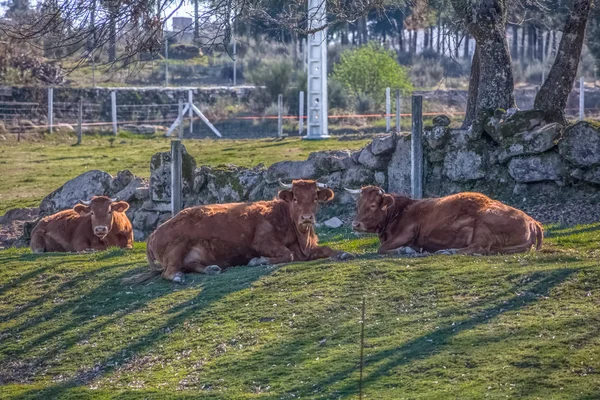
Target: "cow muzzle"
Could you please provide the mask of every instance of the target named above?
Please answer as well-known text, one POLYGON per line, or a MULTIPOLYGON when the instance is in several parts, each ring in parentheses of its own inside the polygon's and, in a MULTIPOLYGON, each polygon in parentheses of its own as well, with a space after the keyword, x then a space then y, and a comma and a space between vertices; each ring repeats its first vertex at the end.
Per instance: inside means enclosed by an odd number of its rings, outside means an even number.
POLYGON ((301 215, 300 218, 300 224, 305 225, 313 225, 315 221, 314 215, 310 214, 311 215, 301 215))
POLYGON ((364 224, 363 226, 362 222, 358 221, 354 220, 356 221, 353 221, 352 226, 353 230, 359 232, 363 232, 365 231, 364 224))
POLYGON ((100 238, 104 238, 108 233, 108 227, 104 226, 98 226, 94 227, 94 234, 100 238))

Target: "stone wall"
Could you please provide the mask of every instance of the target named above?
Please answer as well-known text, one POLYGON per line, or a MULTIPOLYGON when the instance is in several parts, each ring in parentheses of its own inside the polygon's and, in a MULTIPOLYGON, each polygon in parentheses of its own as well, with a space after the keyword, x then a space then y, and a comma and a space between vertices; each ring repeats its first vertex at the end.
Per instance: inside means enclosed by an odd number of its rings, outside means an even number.
MULTIPOLYGON (((511 110, 490 116, 481 116, 469 131, 448 129, 449 118, 442 116, 434 118, 435 126, 426 128, 424 134, 424 191, 426 197, 435 197, 463 191, 479 191, 514 205, 554 202, 586 195, 596 195, 600 186, 600 127, 582 121, 566 128, 556 123, 544 123, 541 112, 535 110, 516 112, 511 110)), ((184 149, 183 164, 183 207, 215 203, 254 201, 274 198, 279 188, 278 180, 289 182, 294 179, 315 179, 333 188, 337 196, 330 206, 338 212, 353 212, 354 200, 343 188, 357 188, 374 183, 390 192, 409 195, 410 189, 411 135, 388 136, 376 138, 363 149, 356 151, 328 151, 311 153, 307 160, 278 162, 268 167, 241 168, 233 165, 197 166, 196 161, 184 149)), ((135 177, 128 171, 121 172, 114 178, 101 171, 90 171, 72 180, 43 200, 40 208, 43 215, 73 206, 78 199, 88 199, 93 195, 106 195, 130 202, 131 208, 127 213, 132 220, 137 240, 142 240, 162 222, 170 218, 170 153, 157 153, 152 157, 150 181, 135 177)))

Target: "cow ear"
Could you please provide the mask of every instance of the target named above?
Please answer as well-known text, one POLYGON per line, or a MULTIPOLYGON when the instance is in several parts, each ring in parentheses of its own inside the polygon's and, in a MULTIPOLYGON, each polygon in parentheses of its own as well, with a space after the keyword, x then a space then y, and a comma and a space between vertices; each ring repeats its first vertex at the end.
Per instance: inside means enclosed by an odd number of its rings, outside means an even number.
POLYGON ((382 198, 382 210, 386 210, 393 205, 394 201, 394 200, 393 196, 389 194, 385 194, 382 198))
POLYGON ((129 205, 127 202, 123 201, 118 201, 120 202, 113 202, 111 205, 111 210, 114 211, 120 212, 124 212, 129 209, 129 205))
POLYGON ((317 192, 317 196, 319 201, 323 202, 327 202, 333 199, 334 197, 334 191, 328 188, 324 188, 326 189, 319 189, 317 192))
POLYGON ((89 213, 90 209, 90 207, 82 204, 76 204, 73 209, 76 212, 81 215, 87 213, 89 213))
POLYGON ((287 202, 291 202, 293 198, 293 194, 291 190, 280 190, 278 194, 279 198, 287 202))

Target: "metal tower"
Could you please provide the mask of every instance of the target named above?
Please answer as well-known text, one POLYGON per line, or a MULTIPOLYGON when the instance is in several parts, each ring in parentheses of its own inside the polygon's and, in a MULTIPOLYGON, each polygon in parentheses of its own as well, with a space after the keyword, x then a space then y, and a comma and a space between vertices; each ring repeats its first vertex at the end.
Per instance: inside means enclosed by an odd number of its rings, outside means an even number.
MULTIPOLYGON (((307 114, 308 118, 307 123, 307 134, 303 139, 322 139, 329 138, 328 131, 328 108, 327 85, 327 28, 323 29, 308 35, 308 74, 307 85, 308 99, 307 114)), ((308 21, 309 30, 317 29, 326 26, 326 0, 309 0, 308 5, 308 21)))

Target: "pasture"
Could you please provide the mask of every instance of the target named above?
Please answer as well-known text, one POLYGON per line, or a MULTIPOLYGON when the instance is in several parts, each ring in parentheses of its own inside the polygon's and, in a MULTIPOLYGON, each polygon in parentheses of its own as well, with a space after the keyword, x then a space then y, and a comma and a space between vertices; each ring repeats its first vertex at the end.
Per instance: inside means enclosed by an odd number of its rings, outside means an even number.
POLYGON ((600 391, 600 291, 600 224, 570 228, 549 227, 546 250, 540 253, 498 257, 440 256, 424 258, 383 257, 371 255, 377 246, 375 237, 358 237, 347 231, 320 231, 323 243, 361 255, 349 262, 318 261, 270 267, 235 267, 217 276, 188 275, 188 285, 180 286, 158 279, 140 286, 122 286, 120 280, 146 268, 144 243, 138 243, 133 251, 111 250, 90 254, 65 254, 33 255, 27 249, 13 249, 0 252, 0 380, 3 399, 58 398, 119 398, 126 399, 203 398, 226 399, 358 398, 360 341, 361 297, 366 296, 364 393, 370 399, 492 398, 595 399, 600 391))

